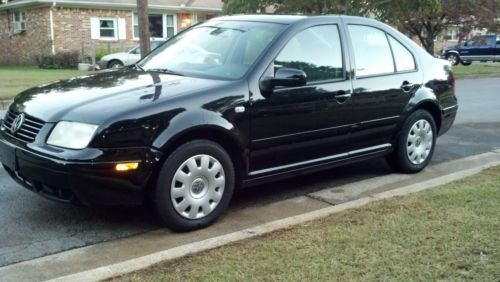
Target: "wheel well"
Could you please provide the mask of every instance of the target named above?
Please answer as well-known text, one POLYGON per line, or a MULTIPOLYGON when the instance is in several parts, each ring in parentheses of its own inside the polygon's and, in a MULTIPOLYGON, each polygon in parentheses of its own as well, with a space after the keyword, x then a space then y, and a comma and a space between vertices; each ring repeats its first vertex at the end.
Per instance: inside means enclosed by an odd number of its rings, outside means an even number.
POLYGON ((112 59, 112 60, 108 62, 108 69, 112 64, 114 62, 118 62, 123 65, 124 64, 121 60, 117 59, 112 59))
POLYGON ((433 103, 429 102, 426 102, 418 106, 417 110, 420 109, 427 110, 433 117, 436 124, 436 129, 438 134, 439 133, 441 126, 441 111, 439 107, 433 103))
POLYGON ((246 170, 246 163, 241 152, 241 150, 237 143, 229 135, 218 130, 210 129, 197 129, 185 133, 175 139, 166 149, 162 151, 163 156, 151 177, 148 186, 148 190, 154 191, 154 185, 161 167, 170 154, 178 147, 190 141, 203 139, 212 141, 223 147, 227 152, 233 162, 236 180, 235 182, 236 190, 239 186, 246 170))

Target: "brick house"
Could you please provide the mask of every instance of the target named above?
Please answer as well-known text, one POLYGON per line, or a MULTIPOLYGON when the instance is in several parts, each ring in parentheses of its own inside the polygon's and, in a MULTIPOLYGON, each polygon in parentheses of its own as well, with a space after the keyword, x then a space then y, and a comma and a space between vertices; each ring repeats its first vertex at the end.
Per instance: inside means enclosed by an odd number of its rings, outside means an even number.
MULTIPOLYGON (((93 43, 100 43, 107 42, 119 44, 132 45, 138 44, 138 31, 136 7, 136 0, 92 0, 88 1, 78 0, 15 0, 4 4, 0 5, 0 63, 32 64, 36 61, 36 57, 42 54, 55 54, 59 52, 78 51, 82 50, 82 46, 89 46, 93 43)), ((149 0, 149 21, 151 36, 155 38, 167 38, 198 22, 220 15, 222 11, 222 1, 218 0, 149 0)), ((87 47, 86 53, 90 52, 87 47)))

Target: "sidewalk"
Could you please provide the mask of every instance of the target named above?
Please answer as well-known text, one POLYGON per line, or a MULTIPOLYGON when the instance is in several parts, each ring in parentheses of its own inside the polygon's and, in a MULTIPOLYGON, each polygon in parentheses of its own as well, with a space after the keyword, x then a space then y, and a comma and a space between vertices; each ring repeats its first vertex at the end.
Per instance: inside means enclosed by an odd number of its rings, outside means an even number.
POLYGON ((161 229, 136 236, 85 247, 0 268, 0 275, 3 281, 47 280, 72 281, 78 280, 97 281, 143 268, 159 262, 210 249, 243 239, 256 236, 311 220, 319 218, 353 207, 360 206, 372 201, 424 190, 474 174, 486 168, 500 163, 500 150, 487 153, 433 166, 418 174, 409 175, 403 174, 393 174, 331 188, 308 195, 260 206, 241 209, 226 215, 214 225, 202 230, 188 233, 173 233, 165 229, 161 229))

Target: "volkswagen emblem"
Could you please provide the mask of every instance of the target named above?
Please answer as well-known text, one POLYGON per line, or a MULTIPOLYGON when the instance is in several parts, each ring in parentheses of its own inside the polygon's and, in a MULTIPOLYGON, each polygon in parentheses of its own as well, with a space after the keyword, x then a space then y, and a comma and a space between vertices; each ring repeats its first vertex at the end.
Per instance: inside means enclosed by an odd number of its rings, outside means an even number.
POLYGON ((11 129, 12 134, 15 134, 22 126, 25 120, 25 116, 24 113, 22 113, 16 117, 13 121, 11 125, 10 131, 11 129))

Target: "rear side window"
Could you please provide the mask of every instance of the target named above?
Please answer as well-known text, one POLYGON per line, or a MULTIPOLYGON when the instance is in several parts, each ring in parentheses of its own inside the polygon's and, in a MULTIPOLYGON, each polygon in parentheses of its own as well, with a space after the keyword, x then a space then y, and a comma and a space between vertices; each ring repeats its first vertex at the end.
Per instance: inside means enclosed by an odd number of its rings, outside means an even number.
POLYGON ((343 59, 340 39, 338 29, 336 25, 322 25, 306 29, 300 32, 291 39, 277 57, 274 62, 274 69, 275 71, 283 67, 301 69, 306 73, 308 82, 322 81, 343 78, 343 59))
POLYGON ((358 77, 378 75, 393 73, 395 71, 393 59, 390 46, 386 36, 384 32, 378 29, 372 27, 359 25, 349 25, 349 30, 353 48, 356 68, 356 76, 358 77))
POLYGON ((400 43, 392 37, 388 36, 391 47, 393 52, 396 69, 397 72, 410 71, 415 70, 416 66, 414 58, 410 51, 400 43))

